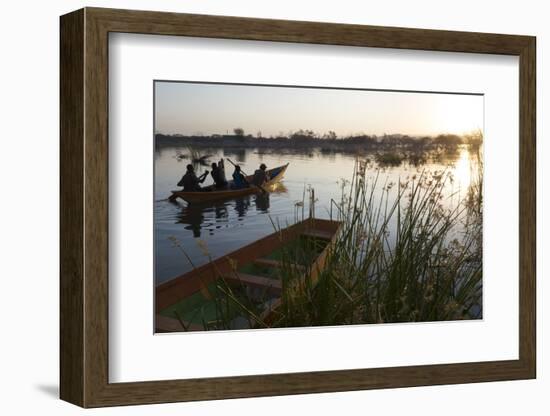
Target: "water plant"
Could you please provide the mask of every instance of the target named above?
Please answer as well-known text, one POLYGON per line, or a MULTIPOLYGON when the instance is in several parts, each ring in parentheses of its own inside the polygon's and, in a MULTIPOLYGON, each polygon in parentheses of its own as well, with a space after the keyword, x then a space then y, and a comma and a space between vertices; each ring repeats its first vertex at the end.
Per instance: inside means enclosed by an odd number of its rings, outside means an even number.
POLYGON ((385 151, 387 152, 380 152, 375 154, 375 159, 379 166, 384 167, 394 166, 398 166, 402 163, 405 158, 404 156, 397 152, 385 151))

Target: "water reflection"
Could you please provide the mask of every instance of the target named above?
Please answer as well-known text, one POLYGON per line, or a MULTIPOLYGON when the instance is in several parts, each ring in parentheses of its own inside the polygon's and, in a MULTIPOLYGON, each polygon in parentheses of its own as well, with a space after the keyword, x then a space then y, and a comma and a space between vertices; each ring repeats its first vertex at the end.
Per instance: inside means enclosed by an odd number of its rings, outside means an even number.
POLYGON ((192 231, 193 237, 197 238, 201 237, 201 229, 211 229, 210 233, 212 236, 214 230, 216 229, 222 228, 222 224, 228 220, 228 212, 226 204, 204 205, 191 204, 187 206, 182 207, 176 218, 176 224, 184 224, 184 229, 192 231))
POLYGON ((237 220, 241 221, 243 217, 245 217, 246 214, 250 206, 250 196, 244 196, 246 197, 241 197, 236 199, 235 202, 235 210, 239 219, 237 220))
POLYGON ((255 199, 256 209, 261 212, 266 213, 268 213, 270 204, 269 202, 270 200, 270 196, 267 192, 266 194, 259 194, 255 195, 255 199))
POLYGON ((185 230, 191 231, 193 238, 201 238, 203 231, 212 236, 219 230, 226 228, 231 218, 234 216, 236 221, 244 221, 247 216, 250 209, 255 207, 255 211, 260 214, 269 214, 270 206, 270 199, 272 194, 279 195, 284 194, 289 190, 281 183, 274 188, 272 193, 262 193, 254 195, 248 195, 224 201, 212 202, 204 204, 185 204, 178 202, 171 202, 172 205, 177 206, 179 210, 176 216, 175 224, 182 224, 185 230))

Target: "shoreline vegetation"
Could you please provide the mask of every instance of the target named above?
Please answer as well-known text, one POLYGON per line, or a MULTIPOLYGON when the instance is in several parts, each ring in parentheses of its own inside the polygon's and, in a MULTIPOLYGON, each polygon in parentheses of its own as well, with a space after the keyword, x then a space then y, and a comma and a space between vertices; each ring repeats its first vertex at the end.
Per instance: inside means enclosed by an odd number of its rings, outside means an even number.
POLYGON ((461 135, 449 134, 417 137, 399 134, 378 136, 361 134, 343 137, 338 137, 335 133, 319 135, 310 130, 300 131, 285 136, 267 137, 240 134, 226 135, 198 135, 186 136, 178 134, 171 135, 155 134, 155 146, 158 151, 164 148, 185 148, 184 154, 179 149, 175 154, 178 160, 188 160, 196 166, 209 164, 210 150, 223 148, 227 152, 234 152, 241 155, 247 149, 255 149, 258 154, 306 153, 311 156, 316 152, 322 155, 341 153, 357 155, 369 155, 379 167, 396 167, 406 162, 414 166, 420 166, 430 161, 439 162, 455 159, 461 149, 465 148, 471 153, 478 154, 483 143, 483 136, 480 130, 461 135))
POLYGON ((295 148, 317 148, 323 151, 340 151, 403 149, 418 150, 433 150, 439 148, 455 148, 461 145, 467 145, 472 148, 478 148, 482 145, 483 139, 481 131, 475 131, 464 135, 448 134, 441 134, 433 136, 410 136, 405 134, 377 135, 358 134, 347 136, 338 136, 332 131, 322 135, 310 130, 301 130, 282 135, 263 137, 259 131, 256 135, 244 134, 244 130, 236 128, 234 134, 218 135, 220 134, 205 135, 155 134, 155 146, 159 148, 180 145, 209 148, 220 147, 239 148, 243 147, 256 148, 290 149, 295 148))
MULTIPOLYGON (((275 312, 275 317, 268 322, 262 320, 261 312, 270 301, 268 294, 251 296, 245 286, 235 287, 221 278, 214 284, 200 289, 205 301, 191 307, 183 301, 163 311, 164 315, 186 322, 200 323, 205 330, 274 327, 291 327, 477 319, 482 318, 482 219, 483 195, 482 133, 477 131, 468 137, 420 142, 425 150, 434 150, 434 146, 456 147, 468 145, 478 163, 465 196, 449 205, 444 203, 449 197, 444 192, 445 185, 453 179, 450 171, 423 172, 393 184, 384 178, 380 162, 357 158, 353 177, 341 181, 341 194, 335 197, 334 219, 342 222, 342 229, 315 284, 302 278, 309 273, 298 272, 294 266, 296 253, 306 253, 313 248, 307 245, 283 252, 281 261, 289 267, 280 267, 282 287, 281 303, 275 312), (373 168, 374 161, 379 167, 373 168)), ((304 190, 304 204, 310 191, 310 208, 314 203, 313 190, 304 190)), ((374 146, 385 146, 387 140, 395 144, 395 139, 384 139, 374 146)), ((348 146, 345 139, 334 139, 339 145, 348 146)), ((399 146, 411 146, 408 138, 399 146)), ((274 223, 274 230, 280 230, 283 226, 274 223)), ((328 139, 311 139, 315 142, 328 139)))

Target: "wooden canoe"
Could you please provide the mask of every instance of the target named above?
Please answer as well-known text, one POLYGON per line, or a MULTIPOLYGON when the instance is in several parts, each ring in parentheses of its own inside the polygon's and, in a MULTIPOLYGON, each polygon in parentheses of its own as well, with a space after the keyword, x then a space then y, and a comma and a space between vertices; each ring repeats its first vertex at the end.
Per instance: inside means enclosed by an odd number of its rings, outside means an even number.
POLYGON ((202 326, 181 321, 179 316, 170 317, 164 310, 204 290, 208 285, 222 278, 226 282, 253 289, 259 289, 271 295, 270 301, 261 316, 264 322, 271 322, 274 314, 282 301, 280 297, 283 288, 280 278, 273 278, 241 272, 240 269, 253 265, 265 267, 272 267, 277 275, 277 268, 282 267, 281 262, 270 257, 270 255, 301 236, 317 239, 324 240, 323 248, 307 266, 296 264, 290 267, 296 267, 303 275, 298 280, 304 282, 309 279, 308 284, 315 284, 320 273, 324 268, 327 257, 337 237, 341 226, 341 222, 329 220, 309 218, 265 237, 193 270, 157 286, 155 296, 156 332, 172 332, 200 330, 205 330, 202 326))
MULTIPOLYGON (((236 189, 230 189, 230 188, 234 181, 230 181, 227 189, 218 190, 212 185, 204 187, 204 191, 198 192, 172 191, 172 194, 169 198, 170 201, 174 201, 180 198, 190 203, 200 203, 213 201, 233 198, 263 192, 261 189, 253 185, 246 188, 236 189)), ((269 192, 278 182, 282 180, 289 164, 279 166, 265 171, 270 179, 262 187, 264 190, 269 192)), ((246 177, 249 182, 252 182, 253 174, 246 177)))

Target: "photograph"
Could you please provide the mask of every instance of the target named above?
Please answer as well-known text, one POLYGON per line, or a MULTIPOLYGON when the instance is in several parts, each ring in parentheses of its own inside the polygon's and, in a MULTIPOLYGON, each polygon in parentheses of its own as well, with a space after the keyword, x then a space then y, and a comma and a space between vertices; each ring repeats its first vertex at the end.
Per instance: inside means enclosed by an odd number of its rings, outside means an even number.
POLYGON ((154 303, 155 333, 283 328, 473 320, 483 319, 483 167, 484 95, 476 92, 385 90, 316 86, 241 84, 170 80, 154 80, 154 303))

